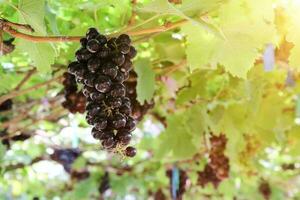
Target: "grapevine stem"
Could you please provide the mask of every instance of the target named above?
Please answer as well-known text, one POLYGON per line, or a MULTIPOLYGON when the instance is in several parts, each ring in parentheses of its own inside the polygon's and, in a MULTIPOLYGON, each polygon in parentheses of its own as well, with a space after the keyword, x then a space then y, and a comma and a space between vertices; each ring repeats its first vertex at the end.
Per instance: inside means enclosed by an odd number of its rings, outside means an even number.
POLYGON ((59 80, 63 76, 57 76, 59 77, 55 77, 47 81, 33 86, 22 90, 17 90, 17 91, 15 90, 7 94, 0 97, 0 104, 1 104, 5 101, 12 98, 22 95, 37 89, 50 84, 51 83, 59 80))
MULTIPOLYGON (((0 24, 2 28, 2 30, 14 37, 23 39, 34 42, 77 42, 84 36, 37 36, 31 35, 24 33, 22 33, 18 31, 11 27, 21 28, 19 27, 25 28, 23 27, 27 25, 20 25, 6 21, 7 20, 0 20, 0 24)), ((130 31, 126 32, 127 34, 132 36, 136 36, 154 33, 164 32, 169 30, 174 29, 182 25, 188 21, 185 19, 172 23, 167 23, 161 26, 156 27, 152 28, 139 30, 135 31, 130 31)))

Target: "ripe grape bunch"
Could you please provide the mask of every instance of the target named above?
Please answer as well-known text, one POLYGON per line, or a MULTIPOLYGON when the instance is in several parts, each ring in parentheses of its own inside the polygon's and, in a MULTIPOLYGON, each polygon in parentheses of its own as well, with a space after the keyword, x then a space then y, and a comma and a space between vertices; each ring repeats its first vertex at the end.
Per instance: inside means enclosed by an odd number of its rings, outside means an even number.
POLYGON ((86 112, 85 111, 86 98, 81 91, 77 92, 77 86, 76 82, 75 77, 74 75, 68 73, 64 73, 63 75, 64 79, 63 83, 64 87, 65 96, 65 100, 62 104, 63 107, 67 109, 72 113, 76 113, 77 112, 82 113, 86 112))
POLYGON ((226 146, 227 140, 226 135, 222 134, 219 136, 212 135, 210 138, 211 147, 209 155, 210 161, 205 167, 203 171, 199 172, 198 173, 198 184, 202 186, 203 187, 210 182, 217 188, 220 182, 229 176, 229 161, 228 157, 225 156, 224 153, 226 146))
POLYGON ((87 111, 86 119, 88 123, 93 126, 92 133, 93 137, 101 141, 103 148, 107 150, 121 153, 129 157, 134 157, 136 154, 136 148, 128 146, 132 137, 131 132, 136 128, 136 122, 131 116, 131 101, 126 95, 126 88, 123 83, 129 76, 129 72, 132 68, 132 60, 137 53, 134 47, 130 45, 131 41, 130 37, 126 34, 122 34, 117 38, 113 37, 109 39, 105 36, 101 34, 94 28, 90 28, 87 32, 85 38, 80 39, 81 47, 75 54, 77 61, 70 63, 68 67, 68 72, 75 76, 76 82, 83 84, 83 93, 87 99, 86 111, 87 111))

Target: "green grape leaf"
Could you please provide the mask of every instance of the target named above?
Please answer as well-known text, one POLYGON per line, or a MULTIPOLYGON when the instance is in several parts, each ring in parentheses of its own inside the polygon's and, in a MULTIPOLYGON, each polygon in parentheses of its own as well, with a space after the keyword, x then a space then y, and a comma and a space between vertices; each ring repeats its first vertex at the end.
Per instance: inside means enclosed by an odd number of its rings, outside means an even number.
MULTIPOLYGON (((6 147, 1 143, 0 144, 0 164, 2 161, 6 151, 6 147)), ((0 170, 0 172, 1 172, 1 171, 0 170)))
POLYGON ((18 74, 14 73, 2 73, 4 74, 0 74, 0 95, 7 92, 8 91, 12 89, 17 86, 18 82, 22 79, 22 76, 18 74))
POLYGON ((137 81, 137 89, 136 87, 137 93, 137 100, 142 104, 144 104, 145 100, 149 102, 152 98, 154 94, 155 88, 155 74, 153 70, 151 68, 150 61, 147 59, 139 59, 141 60, 137 60, 135 64, 135 70, 138 76, 137 81))
POLYGON ((294 45, 295 46, 291 49, 289 59, 289 65, 293 67, 300 67, 300 56, 299 58, 300 52, 300 40, 299 36, 300 32, 300 28, 299 19, 300 15, 298 11, 300 7, 299 4, 293 3, 296 5, 291 6, 289 10, 290 18, 290 22, 288 31, 287 38, 288 41, 293 43, 294 45))
POLYGON ((212 35, 206 31, 191 23, 185 25, 182 30, 187 36, 187 48, 186 52, 191 71, 200 68, 202 68, 206 65, 216 66, 220 64, 224 66, 226 71, 237 77, 246 78, 247 73, 253 65, 255 61, 260 55, 258 50, 263 48, 265 44, 273 41, 276 31, 273 22, 274 20, 272 16, 272 4, 270 0, 264 0, 259 2, 255 1, 241 3, 237 0, 233 0, 226 4, 220 8, 220 28, 226 39, 219 38, 212 35), (257 7, 262 5, 267 6, 268 4, 270 8, 263 12, 257 7), (240 17, 236 17, 237 12, 240 17), (244 14, 246 11, 247 15, 244 14))
POLYGON ((35 31, 37 33, 42 34, 46 34, 46 29, 44 21, 45 11, 45 1, 43 0, 20 0, 19 3, 18 8, 19 16, 19 20, 21 23, 25 23, 31 25, 35 31))
POLYGON ((38 71, 46 73, 47 72, 51 71, 51 65, 54 63, 55 59, 56 53, 51 45, 52 44, 42 43, 34 43, 22 40, 23 41, 19 41, 17 47, 20 51, 25 52, 27 52, 29 56, 32 60, 35 66, 37 67, 38 71))

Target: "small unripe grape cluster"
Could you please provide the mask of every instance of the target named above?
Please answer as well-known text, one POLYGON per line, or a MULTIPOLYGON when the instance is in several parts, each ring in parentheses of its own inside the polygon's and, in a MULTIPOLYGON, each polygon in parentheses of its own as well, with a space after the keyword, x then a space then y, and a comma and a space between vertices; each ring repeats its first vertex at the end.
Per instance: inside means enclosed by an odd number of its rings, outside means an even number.
POLYGON ((219 183, 223 180, 229 176, 229 169, 230 169, 228 157, 224 155, 224 153, 226 146, 227 140, 226 135, 222 134, 218 136, 214 135, 210 136, 210 141, 211 147, 209 155, 210 161, 205 167, 203 171, 199 172, 198 173, 198 184, 202 186, 203 187, 210 182, 216 187, 218 187, 219 183))
POLYGON ((77 86, 74 75, 68 73, 64 73, 63 75, 64 79, 63 81, 65 97, 65 101, 62 104, 63 107, 67 109, 72 113, 77 113, 77 112, 81 113, 85 113, 86 98, 81 91, 78 91, 77 93, 77 86))
POLYGON ((117 151, 129 157, 135 156, 136 152, 136 148, 128 146, 132 137, 131 132, 136 128, 136 122, 131 116, 131 101, 126 95, 126 88, 123 83, 128 79, 130 70, 132 69, 132 60, 136 55, 136 50, 131 44, 131 40, 129 36, 124 33, 117 38, 113 37, 109 39, 105 36, 101 34, 94 28, 90 28, 87 32, 85 38, 80 39, 81 47, 75 54, 77 61, 70 63, 68 67, 68 72, 74 76, 77 83, 83 84, 83 93, 87 99, 86 109, 87 113, 86 117, 87 123, 93 126, 92 131, 93 138, 100 140, 103 148, 109 151, 117 151))

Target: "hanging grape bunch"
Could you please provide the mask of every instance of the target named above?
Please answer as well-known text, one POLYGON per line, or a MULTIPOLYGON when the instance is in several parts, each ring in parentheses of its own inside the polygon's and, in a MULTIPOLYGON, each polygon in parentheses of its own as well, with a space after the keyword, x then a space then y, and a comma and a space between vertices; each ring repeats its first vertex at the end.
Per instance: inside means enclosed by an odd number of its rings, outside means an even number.
POLYGON ((76 113, 77 112, 82 113, 86 112, 85 111, 86 98, 81 91, 77 92, 77 86, 74 75, 68 73, 64 73, 63 75, 64 79, 63 84, 64 86, 65 100, 62 104, 63 107, 67 109, 72 113, 76 113))
POLYGON ((109 151, 117 151, 129 157, 135 156, 136 150, 134 147, 128 146, 132 137, 131 132, 136 128, 136 122, 131 116, 131 101, 126 95, 126 88, 123 83, 129 76, 129 72, 132 68, 132 60, 136 55, 136 51, 134 47, 130 45, 131 41, 130 37, 124 33, 117 38, 108 38, 100 33, 94 28, 90 28, 87 32, 85 38, 80 39, 81 47, 75 54, 77 61, 71 63, 68 67, 68 72, 75 76, 76 82, 83 84, 83 93, 87 98, 86 112, 87 111, 86 119, 88 123, 93 126, 92 133, 93 137, 100 140, 103 148, 109 151))
POLYGON ((199 172, 198 173, 198 184, 202 186, 203 187, 210 182, 214 185, 215 188, 217 188, 221 181, 229 177, 229 169, 230 169, 228 157, 224 154, 225 148, 226 148, 227 140, 226 136, 224 134, 218 135, 220 136, 213 135, 210 137, 210 141, 211 147, 209 155, 210 161, 205 167, 203 171, 199 172))

